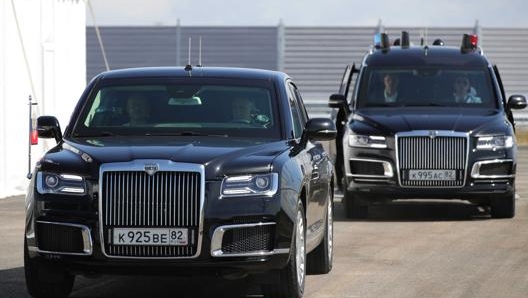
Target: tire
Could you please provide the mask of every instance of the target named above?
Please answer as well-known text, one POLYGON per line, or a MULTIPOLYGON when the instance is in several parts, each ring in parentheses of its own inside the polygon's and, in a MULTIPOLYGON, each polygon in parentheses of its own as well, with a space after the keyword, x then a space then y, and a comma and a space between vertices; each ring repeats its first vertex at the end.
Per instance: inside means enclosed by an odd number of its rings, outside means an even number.
POLYGON ((496 198, 492 198, 490 204, 491 202, 491 218, 513 218, 515 215, 515 192, 508 196, 496 198))
POLYGON ((368 202, 364 201, 362 198, 347 191, 344 194, 343 201, 346 217, 349 218, 364 219, 368 218, 368 202))
POLYGON ((294 228, 294 239, 292 242, 292 246, 289 260, 286 266, 280 270, 278 275, 274 276, 273 281, 262 285, 262 292, 265 298, 300 298, 303 296, 306 277, 306 255, 305 242, 306 226, 304 210, 302 203, 298 201, 297 211, 294 228))
POLYGON ((333 237, 333 195, 330 193, 327 207, 327 211, 325 223, 325 230, 324 237, 320 244, 310 253, 308 254, 307 265, 307 274, 326 274, 330 272, 332 268, 333 260, 333 244, 334 246, 333 237))
POLYGON ((27 289, 30 295, 36 298, 65 298, 69 296, 73 288, 75 276, 59 270, 52 268, 48 265, 36 260, 32 260, 29 256, 27 242, 24 240, 24 265, 26 284, 27 289))

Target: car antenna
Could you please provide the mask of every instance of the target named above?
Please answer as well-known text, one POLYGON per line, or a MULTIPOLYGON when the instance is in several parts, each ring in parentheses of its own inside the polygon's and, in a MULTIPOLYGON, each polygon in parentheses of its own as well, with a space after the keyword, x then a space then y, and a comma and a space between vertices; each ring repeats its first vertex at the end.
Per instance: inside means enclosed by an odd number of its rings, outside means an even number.
POLYGON ((189 37, 188 46, 188 62, 184 69, 189 72, 189 76, 191 76, 192 67, 191 62, 191 37, 189 37))
POLYGON ((199 60, 198 65, 195 65, 198 67, 202 67, 202 36, 200 36, 199 39, 199 60))

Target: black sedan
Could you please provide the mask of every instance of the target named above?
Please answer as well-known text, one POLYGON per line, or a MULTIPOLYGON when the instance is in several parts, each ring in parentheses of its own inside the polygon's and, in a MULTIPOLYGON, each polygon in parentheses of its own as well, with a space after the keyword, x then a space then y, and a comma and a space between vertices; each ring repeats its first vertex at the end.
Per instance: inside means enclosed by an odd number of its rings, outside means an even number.
POLYGON ((75 274, 156 274, 197 276, 208 274, 232 278, 256 277, 266 297, 302 297, 306 274, 326 274, 332 269, 333 241, 333 167, 321 143, 336 138, 335 124, 328 118, 309 119, 299 91, 292 79, 282 72, 248 69, 195 67, 173 67, 118 70, 102 73, 91 81, 82 95, 63 134, 55 116, 38 117, 38 133, 40 138, 54 138, 58 144, 46 153, 36 165, 26 199, 27 209, 24 250, 26 281, 29 293, 35 297, 66 297, 71 293, 75 274))

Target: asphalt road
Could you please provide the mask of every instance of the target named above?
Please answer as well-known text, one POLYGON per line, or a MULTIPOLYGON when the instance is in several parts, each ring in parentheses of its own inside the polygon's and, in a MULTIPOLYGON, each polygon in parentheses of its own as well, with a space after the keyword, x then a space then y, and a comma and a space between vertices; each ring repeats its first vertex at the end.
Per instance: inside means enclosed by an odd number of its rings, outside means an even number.
MULTIPOLYGON (((518 196, 516 217, 512 219, 491 219, 486 212, 464 202, 426 201, 397 202, 375 207, 369 220, 355 221, 345 219, 341 204, 337 202, 335 210, 335 252, 334 267, 330 275, 308 276, 304 298, 354 298, 455 297, 528 298, 528 147, 520 149, 517 183, 518 196)), ((97 279, 78 278, 71 297, 80 298, 111 297, 115 298, 216 297, 249 297, 260 294, 250 282, 235 282, 199 281, 161 277, 126 277, 104 276, 97 279)), ((0 200, 0 298, 15 298, 30 297, 25 290, 22 251, 24 212, 23 196, 0 200)))

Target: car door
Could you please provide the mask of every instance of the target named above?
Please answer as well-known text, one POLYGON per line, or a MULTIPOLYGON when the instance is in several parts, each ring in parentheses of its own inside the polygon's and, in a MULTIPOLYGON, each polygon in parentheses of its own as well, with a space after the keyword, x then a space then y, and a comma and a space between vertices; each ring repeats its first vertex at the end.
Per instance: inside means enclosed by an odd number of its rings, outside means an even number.
MULTIPOLYGON (((298 159, 305 176, 306 194, 306 213, 307 229, 306 236, 308 242, 324 231, 324 219, 326 215, 326 203, 328 196, 328 185, 330 173, 330 169, 327 165, 328 157, 321 143, 308 140, 307 144, 299 153, 296 158, 298 159)), ((289 81, 289 87, 291 95, 290 102, 290 106, 292 111, 293 121, 298 123, 293 127, 304 127, 308 120, 308 116, 299 91, 293 83, 289 81)), ((298 130, 298 137, 302 135, 302 130, 298 130)))
MULTIPOLYGON (((344 135, 345 129, 348 119, 350 112, 349 105, 339 109, 338 110, 335 116, 335 120, 337 132, 337 136, 335 140, 335 168, 337 181, 337 185, 340 190, 343 190, 344 164, 343 166, 343 152, 342 139, 344 135)), ((354 74, 359 72, 354 65, 347 65, 344 72, 339 90, 339 94, 343 95, 347 100, 348 104, 350 104, 350 100, 352 92, 350 88, 353 81, 354 74)))
POLYGON ((514 129, 515 129, 515 123, 512 111, 511 110, 506 108, 507 106, 507 100, 504 88, 502 82, 501 78, 497 65, 493 65, 493 70, 499 86, 502 98, 502 104, 504 108, 506 115, 507 118, 511 123, 514 129))

